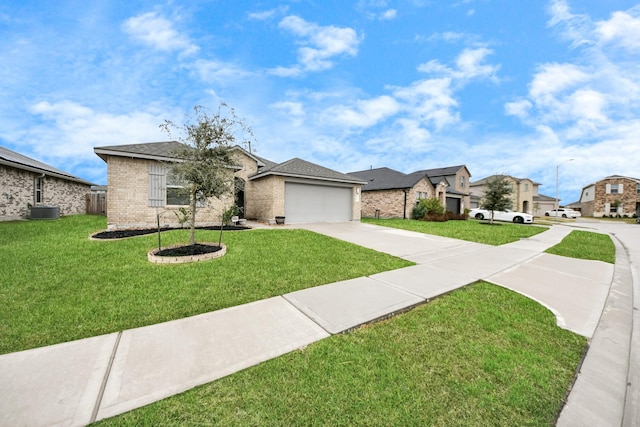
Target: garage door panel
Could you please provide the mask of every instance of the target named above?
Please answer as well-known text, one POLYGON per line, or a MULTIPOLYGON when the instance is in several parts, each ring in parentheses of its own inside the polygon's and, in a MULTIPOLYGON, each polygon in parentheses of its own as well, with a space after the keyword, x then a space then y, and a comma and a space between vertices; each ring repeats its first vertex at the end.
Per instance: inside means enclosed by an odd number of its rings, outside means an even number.
POLYGON ((352 189, 348 187, 341 187, 295 183, 285 183, 285 212, 286 222, 291 223, 318 222, 326 222, 347 221, 352 219, 352 189))

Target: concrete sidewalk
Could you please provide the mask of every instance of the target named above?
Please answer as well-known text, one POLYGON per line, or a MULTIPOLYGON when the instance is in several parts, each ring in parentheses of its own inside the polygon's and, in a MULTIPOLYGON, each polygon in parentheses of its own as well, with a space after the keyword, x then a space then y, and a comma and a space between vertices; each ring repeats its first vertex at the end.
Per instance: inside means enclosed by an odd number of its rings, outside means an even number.
POLYGON ((557 243, 571 231, 569 227, 555 226, 542 234, 507 245, 496 247, 358 223, 311 224, 304 228, 414 261, 415 266, 299 291, 266 300, 179 320, 92 338, 0 356, 0 426, 83 425, 139 407, 222 377, 330 336, 407 309, 479 279, 485 279, 525 294, 542 303, 555 313, 560 325, 588 337, 592 337, 609 291, 614 268, 606 263, 573 260, 540 253, 557 243))

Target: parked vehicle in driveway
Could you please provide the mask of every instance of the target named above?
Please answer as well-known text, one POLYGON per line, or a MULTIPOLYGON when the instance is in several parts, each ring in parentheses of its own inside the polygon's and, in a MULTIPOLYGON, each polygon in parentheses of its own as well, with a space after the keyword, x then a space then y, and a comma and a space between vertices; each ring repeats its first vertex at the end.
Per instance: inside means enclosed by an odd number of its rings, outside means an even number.
MULTIPOLYGON (((558 217, 567 218, 576 218, 581 217, 581 213, 572 209, 566 208, 558 208, 557 211, 557 215, 558 217)), ((545 212, 545 216, 550 216, 555 217, 556 215, 556 208, 545 212)))
MULTIPOLYGON (((494 220, 518 223, 533 223, 534 221, 533 216, 529 214, 525 213, 517 212, 509 210, 503 211, 494 211, 494 220)), ((483 209, 475 208, 477 209, 472 209, 469 213, 469 218, 474 218, 479 220, 486 219, 491 219, 491 213, 492 211, 483 209)))

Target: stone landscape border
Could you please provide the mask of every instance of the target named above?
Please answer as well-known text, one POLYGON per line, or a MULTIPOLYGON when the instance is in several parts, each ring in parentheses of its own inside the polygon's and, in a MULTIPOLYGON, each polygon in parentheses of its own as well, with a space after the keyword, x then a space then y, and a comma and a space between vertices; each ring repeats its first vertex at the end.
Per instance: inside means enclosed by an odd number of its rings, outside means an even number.
POLYGON ((221 257, 226 254, 226 247, 224 244, 218 245, 217 243, 203 242, 199 244, 207 245, 218 246, 222 248, 217 251, 205 254, 185 256, 157 256, 156 254, 161 250, 170 249, 182 246, 185 244, 179 244, 161 248, 162 249, 155 248, 150 250, 147 255, 148 260, 153 263, 162 264, 176 264, 205 261, 221 257))

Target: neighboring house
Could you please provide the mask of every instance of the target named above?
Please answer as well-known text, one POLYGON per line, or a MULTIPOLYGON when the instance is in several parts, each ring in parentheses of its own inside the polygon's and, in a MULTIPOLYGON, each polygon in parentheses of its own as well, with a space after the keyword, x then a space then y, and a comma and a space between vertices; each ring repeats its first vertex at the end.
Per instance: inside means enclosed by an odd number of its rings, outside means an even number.
MULTIPOLYGON (((544 212, 555 209, 556 205, 556 198, 540 194, 538 194, 533 196, 533 209, 532 214, 535 216, 544 216, 544 212)), ((535 190, 537 193, 537 186, 535 186, 535 190)))
POLYGON ((29 217, 31 207, 58 207, 60 215, 86 214, 86 197, 90 191, 91 183, 48 165, 0 146, 0 220, 10 220, 23 219, 29 217))
POLYGON ((441 203, 445 205, 447 180, 433 181, 423 173, 406 174, 385 167, 348 173, 366 183, 362 188, 362 216, 367 217, 400 218, 411 218, 411 212, 413 208, 420 200, 435 197, 440 199, 441 203))
POLYGON ((578 212, 582 212, 582 206, 579 200, 565 205, 564 207, 571 209, 572 209, 578 212))
POLYGON ((631 216, 640 212, 640 179, 616 175, 612 175, 601 180, 584 187, 582 190, 580 201, 583 216, 601 217, 607 215, 626 215, 631 216))
MULTIPOLYGON (((234 174, 235 193, 221 199, 212 199, 204 206, 198 208, 196 222, 200 225, 220 224, 222 211, 235 204, 241 208, 245 218, 274 222, 276 217, 284 216, 287 223, 360 220, 360 188, 364 182, 356 178, 297 158, 278 164, 255 155, 239 147, 234 147, 234 153, 238 167, 234 174)), ((175 141, 99 147, 94 148, 94 152, 106 162, 108 167, 107 222, 110 229, 154 226, 157 221, 157 215, 161 214, 162 224, 177 225, 177 218, 173 213, 181 207, 188 207, 188 203, 180 189, 180 184, 170 174, 170 165, 175 159, 173 154, 183 145, 175 141)))
POLYGON ((465 165, 458 165, 441 168, 431 169, 415 172, 417 174, 423 173, 429 177, 434 182, 440 182, 444 180, 449 183, 446 189, 446 210, 455 213, 463 213, 465 209, 471 209, 470 192, 470 179, 471 175, 468 169, 465 165))
MULTIPOLYGON (((536 214, 536 212, 544 212, 544 208, 548 206, 550 201, 547 196, 539 195, 538 190, 539 184, 527 178, 518 178, 507 175, 493 175, 474 182, 470 184, 470 191, 473 197, 473 205, 480 204, 486 190, 487 182, 493 179, 500 178, 505 178, 511 187, 512 192, 510 197, 512 201, 512 210, 532 214, 536 214)), ((553 209, 553 204, 550 209, 553 209)))
POLYGON ((469 179, 471 175, 466 166, 461 165, 442 168, 422 170, 407 174, 386 167, 353 172, 349 173, 367 182, 362 189, 362 215, 366 217, 405 218, 411 218, 412 209, 420 200, 435 197, 439 199, 446 210, 456 213, 463 213, 465 209, 470 207, 469 179))

